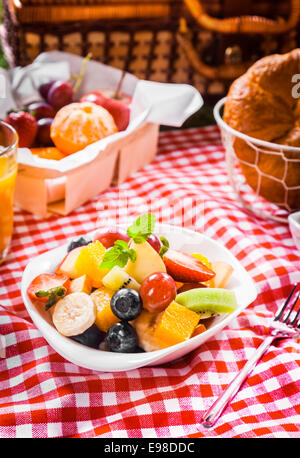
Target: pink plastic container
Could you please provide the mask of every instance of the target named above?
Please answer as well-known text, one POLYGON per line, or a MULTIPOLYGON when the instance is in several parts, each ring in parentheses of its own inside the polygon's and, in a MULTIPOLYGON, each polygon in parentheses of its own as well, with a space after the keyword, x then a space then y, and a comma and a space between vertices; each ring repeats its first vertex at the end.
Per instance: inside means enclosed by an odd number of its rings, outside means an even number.
POLYGON ((126 136, 109 145, 91 162, 64 173, 34 166, 20 165, 16 184, 15 199, 15 204, 22 209, 44 218, 54 214, 66 215, 85 203, 114 184, 122 184, 128 177, 148 164, 155 158, 157 151, 159 125, 151 123, 145 123, 126 136))

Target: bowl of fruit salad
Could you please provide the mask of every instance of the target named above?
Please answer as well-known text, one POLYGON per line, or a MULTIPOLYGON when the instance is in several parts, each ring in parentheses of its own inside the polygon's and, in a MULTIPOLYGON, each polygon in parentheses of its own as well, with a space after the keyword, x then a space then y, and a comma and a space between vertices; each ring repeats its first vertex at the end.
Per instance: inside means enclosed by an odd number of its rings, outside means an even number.
POLYGON ((21 286, 24 303, 33 321, 49 344, 62 356, 73 363, 85 368, 98 371, 123 371, 151 365, 164 364, 185 355, 198 347, 222 329, 257 297, 257 292, 252 279, 236 258, 220 243, 200 233, 184 228, 155 222, 155 215, 150 213, 137 218, 131 225, 99 230, 80 236, 64 245, 40 255, 31 260, 24 271, 21 286))

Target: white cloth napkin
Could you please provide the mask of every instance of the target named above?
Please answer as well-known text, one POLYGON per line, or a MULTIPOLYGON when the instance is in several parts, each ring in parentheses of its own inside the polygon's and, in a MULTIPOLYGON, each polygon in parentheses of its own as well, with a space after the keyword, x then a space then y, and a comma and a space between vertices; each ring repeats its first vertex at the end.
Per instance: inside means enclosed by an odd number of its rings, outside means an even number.
MULTIPOLYGON (((202 106, 203 100, 198 91, 192 86, 185 84, 171 84, 140 80, 127 72, 123 82, 122 91, 133 96, 131 107, 131 113, 130 122, 126 130, 112 135, 90 145, 84 149, 59 161, 43 159, 32 155, 28 148, 20 148, 18 152, 18 162, 22 164, 55 170, 64 173, 93 160, 111 143, 122 137, 126 137, 132 131, 145 122, 149 122, 177 127, 181 126, 184 121, 202 106)), ((3 118, 9 104, 18 106, 20 109, 24 104, 41 99, 37 89, 40 84, 56 79, 68 80, 72 74, 80 74, 83 58, 72 54, 56 51, 40 54, 31 65, 23 68, 18 67, 12 70, 7 77, 9 98, 4 105, 0 103, 0 114, 3 118)), ((95 61, 88 61, 83 81, 76 95, 78 99, 87 92, 106 88, 115 89, 121 77, 122 71, 95 61)))

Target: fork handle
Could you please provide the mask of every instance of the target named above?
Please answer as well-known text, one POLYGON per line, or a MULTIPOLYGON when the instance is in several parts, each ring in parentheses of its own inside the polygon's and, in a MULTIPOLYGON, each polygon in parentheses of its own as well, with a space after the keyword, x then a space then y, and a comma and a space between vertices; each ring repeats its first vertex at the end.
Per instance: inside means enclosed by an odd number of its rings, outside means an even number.
POLYGON ((230 402, 239 390, 241 386, 251 372, 254 368, 259 360, 270 346, 276 336, 270 335, 266 337, 259 347, 252 356, 229 384, 223 392, 203 416, 201 421, 202 425, 208 428, 212 427, 220 417, 226 407, 230 402))

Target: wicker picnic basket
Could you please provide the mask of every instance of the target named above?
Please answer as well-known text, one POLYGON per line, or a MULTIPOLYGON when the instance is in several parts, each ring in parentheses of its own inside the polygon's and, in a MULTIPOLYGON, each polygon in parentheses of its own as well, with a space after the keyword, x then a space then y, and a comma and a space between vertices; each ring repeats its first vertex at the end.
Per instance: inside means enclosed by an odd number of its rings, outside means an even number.
POLYGON ((11 65, 25 65, 31 62, 40 52, 57 49, 81 55, 91 52, 94 59, 118 68, 124 69, 140 78, 164 82, 187 83, 194 85, 202 94, 217 98, 226 93, 232 81, 242 73, 257 59, 271 53, 278 52, 283 53, 299 45, 298 19, 300 8, 300 0, 283 1, 279 0, 245 0, 241 2, 236 0, 64 0, 60 3, 56 0, 3 0, 4 17, 3 40, 6 55, 11 65))

